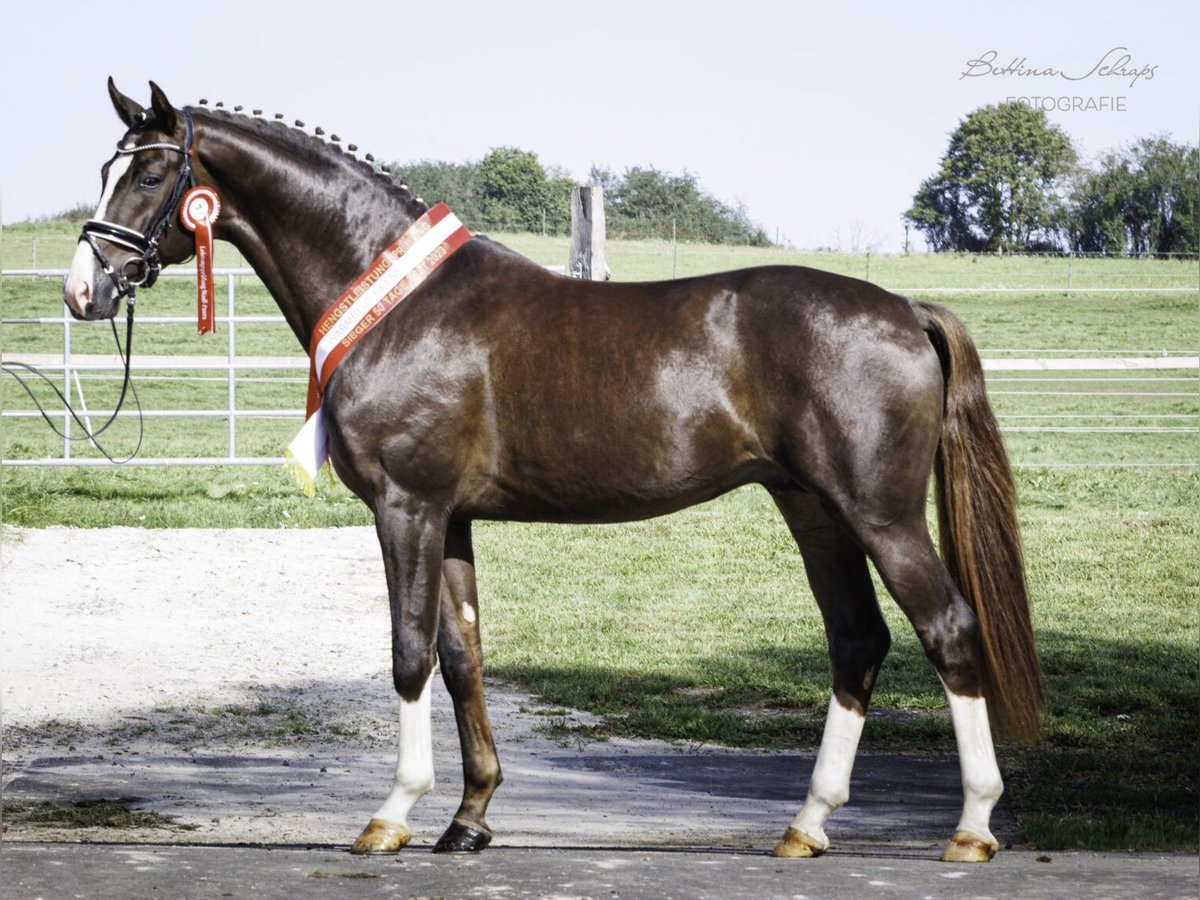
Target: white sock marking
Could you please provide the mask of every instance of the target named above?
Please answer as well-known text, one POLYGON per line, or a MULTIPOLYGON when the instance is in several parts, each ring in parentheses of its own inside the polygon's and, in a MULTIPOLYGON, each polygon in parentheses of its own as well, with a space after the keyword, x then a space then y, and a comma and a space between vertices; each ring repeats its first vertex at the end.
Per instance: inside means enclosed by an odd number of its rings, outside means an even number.
POLYGON ((418 800, 432 789, 435 781, 433 759, 431 717, 432 672, 419 698, 413 702, 400 700, 399 727, 399 746, 396 773, 392 791, 373 817, 388 822, 407 826, 407 815, 418 800))
POLYGON ((989 828, 990 815, 1004 788, 996 760, 985 700, 981 698, 964 697, 947 690, 947 694, 959 752, 964 796, 964 806, 958 829, 969 832, 989 841, 995 840, 989 828))
POLYGON ((824 823, 832 812, 848 800, 850 777, 865 719, 863 715, 842 706, 834 694, 830 702, 821 744, 804 805, 790 826, 828 847, 828 840, 823 829, 824 823))

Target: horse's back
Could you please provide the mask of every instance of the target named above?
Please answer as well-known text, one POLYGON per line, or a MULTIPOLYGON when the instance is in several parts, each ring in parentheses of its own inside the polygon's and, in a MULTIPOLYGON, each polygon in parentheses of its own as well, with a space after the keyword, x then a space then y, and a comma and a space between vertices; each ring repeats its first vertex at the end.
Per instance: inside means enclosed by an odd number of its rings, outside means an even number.
POLYGON ((735 441, 743 452, 774 459, 776 442, 797 440, 797 428, 837 424, 863 433, 871 428, 871 417, 884 419, 877 426, 894 431, 915 414, 932 411, 940 418, 942 383, 941 367, 913 302, 863 281, 804 267, 769 266, 663 282, 597 284, 552 277, 506 315, 509 327, 494 335, 492 374, 508 395, 549 415, 632 428, 639 433, 668 430, 678 443, 735 441))

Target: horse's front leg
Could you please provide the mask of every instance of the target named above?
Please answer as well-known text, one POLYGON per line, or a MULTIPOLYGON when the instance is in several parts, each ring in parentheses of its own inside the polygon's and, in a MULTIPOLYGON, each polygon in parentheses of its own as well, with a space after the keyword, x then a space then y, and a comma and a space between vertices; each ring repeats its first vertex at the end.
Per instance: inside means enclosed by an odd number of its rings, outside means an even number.
POLYGON ((493 835, 484 817, 490 800, 502 780, 484 696, 482 677, 482 652, 479 632, 477 591, 469 521, 452 521, 447 536, 444 564, 440 622, 438 634, 438 652, 441 672, 453 701, 461 747, 464 780, 462 801, 450 825, 434 847, 434 852, 480 851, 489 844, 493 835))
POLYGON ((412 839, 406 817, 417 801, 434 787, 430 691, 436 651, 443 551, 447 524, 445 512, 402 496, 376 506, 376 523, 388 583, 392 630, 393 681, 400 699, 398 759, 393 789, 354 844, 351 851, 358 854, 399 851, 412 839))

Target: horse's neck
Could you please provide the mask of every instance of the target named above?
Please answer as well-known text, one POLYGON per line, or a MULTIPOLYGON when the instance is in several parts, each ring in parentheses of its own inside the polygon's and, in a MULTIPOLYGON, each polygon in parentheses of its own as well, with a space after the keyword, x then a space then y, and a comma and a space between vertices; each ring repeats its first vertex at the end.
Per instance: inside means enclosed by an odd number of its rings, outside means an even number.
POLYGON ((337 153, 319 149, 290 159, 246 129, 227 128, 224 132, 214 128, 204 163, 222 197, 224 223, 218 220, 218 235, 233 244, 249 262, 281 309, 294 333, 305 349, 318 319, 352 280, 366 268, 376 255, 411 224, 417 212, 412 201, 392 190, 366 167, 337 153))

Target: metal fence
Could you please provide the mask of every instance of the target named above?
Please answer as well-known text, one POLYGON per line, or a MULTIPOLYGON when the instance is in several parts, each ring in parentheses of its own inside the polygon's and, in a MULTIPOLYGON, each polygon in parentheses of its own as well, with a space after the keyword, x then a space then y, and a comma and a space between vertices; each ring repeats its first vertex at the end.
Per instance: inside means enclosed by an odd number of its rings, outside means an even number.
MULTIPOLYGON (((295 419, 298 426, 304 417, 304 408, 275 409, 239 407, 236 390, 240 373, 253 369, 296 370, 295 382, 304 385, 309 361, 298 349, 296 356, 269 357, 241 357, 237 349, 237 325, 242 324, 286 324, 282 315, 236 315, 236 278, 255 275, 250 268, 215 268, 214 277, 226 281, 226 314, 216 318, 226 334, 226 353, 222 356, 149 357, 134 355, 131 368, 133 373, 162 372, 193 373, 207 371, 224 374, 226 403, 224 409, 142 409, 140 414, 147 419, 178 418, 227 420, 226 453, 218 456, 137 457, 123 464, 131 466, 212 465, 262 465, 283 463, 283 457, 237 455, 238 422, 256 419, 295 419)), ((91 420, 104 420, 113 413, 112 409, 88 409, 80 373, 109 373, 118 378, 125 369, 117 358, 81 357, 72 351, 72 335, 80 328, 94 328, 105 323, 76 321, 64 307, 57 317, 3 318, 3 325, 56 327, 61 329, 61 354, 5 354, 4 360, 32 364, 42 371, 62 376, 58 388, 90 427, 91 420)), ((3 466, 83 466, 112 464, 103 457, 80 457, 72 452, 77 442, 72 417, 66 407, 52 414, 62 422, 61 456, 0 460, 3 466)), ((137 316, 137 327, 194 323, 194 318, 171 316, 137 316)), ((64 277, 66 269, 40 269, 36 270, 4 270, 4 277, 64 277)), ((40 419, 43 415, 35 409, 5 409, 3 419, 40 419)), ((159 276, 194 278, 193 272, 167 270, 159 276)), ((122 410, 121 417, 138 415, 133 410, 122 410)), ((299 387, 296 394, 303 399, 304 387, 299 387)))
MULTIPOLYGON (((1184 447, 1182 458, 1075 461, 1037 460, 1035 465, 1199 466, 1196 435, 1200 434, 1200 358, 1190 351, 1169 353, 1154 348, 1033 350, 999 348, 982 351, 989 389, 1005 435, 1018 444, 1027 437, 1051 434, 1087 441, 1091 435, 1150 435, 1173 441, 1172 454, 1184 447), (1095 403, 1122 403, 1121 411, 1095 408, 1095 403)), ((298 427, 305 413, 301 407, 269 408, 238 403, 238 383, 251 370, 277 372, 274 382, 294 382, 297 401, 304 400, 308 361, 298 348, 295 355, 263 357, 238 356, 238 325, 286 324, 281 315, 236 315, 236 279, 254 274, 247 268, 222 268, 213 273, 226 284, 226 313, 219 318, 227 341, 222 356, 140 356, 135 353, 133 371, 147 378, 146 373, 212 373, 225 382, 223 408, 196 409, 180 408, 141 410, 146 419, 224 419, 226 452, 216 455, 138 456, 126 464, 132 466, 270 465, 284 462, 281 456, 238 454, 239 424, 249 420, 291 419, 298 427)), ((25 361, 59 378, 58 387, 86 421, 107 419, 112 410, 89 409, 81 377, 119 379, 122 367, 118 359, 73 353, 72 336, 79 329, 101 325, 73 320, 64 309, 57 317, 4 318, 4 327, 53 327, 61 330, 61 354, 5 354, 5 361, 25 361)), ((3 466, 90 466, 111 464, 102 457, 73 453, 72 418, 66 409, 51 412, 65 434, 58 454, 0 460, 3 466)), ((181 316, 138 316, 138 326, 177 325, 195 321, 181 316)), ((4 270, 4 277, 63 277, 63 269, 4 270)), ((5 408, 3 419, 41 418, 38 410, 5 408)), ((192 277, 189 271, 167 272, 162 277, 192 277)), ((1026 462, 1018 451, 1015 462, 1026 462)), ((121 418, 136 414, 122 410, 121 418)))

